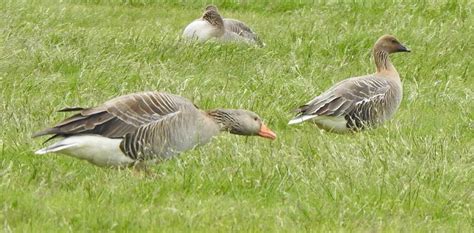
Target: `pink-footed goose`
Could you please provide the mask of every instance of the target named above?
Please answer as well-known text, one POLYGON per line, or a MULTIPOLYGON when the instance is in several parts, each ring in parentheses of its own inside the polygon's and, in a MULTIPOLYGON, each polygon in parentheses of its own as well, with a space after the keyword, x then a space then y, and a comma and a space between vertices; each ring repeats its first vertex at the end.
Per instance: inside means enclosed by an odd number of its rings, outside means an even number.
POLYGON ((384 35, 378 39, 373 48, 373 52, 376 68, 376 73, 364 76, 350 78, 342 81, 336 84, 329 89, 306 104, 298 108, 296 117, 289 121, 289 124, 296 124, 307 120, 311 120, 321 128, 333 132, 340 133, 351 132, 370 127, 374 127, 391 118, 397 110, 402 100, 402 84, 398 72, 390 61, 389 54, 399 52, 410 52, 410 50, 400 43, 394 36, 388 35, 384 35))
POLYGON ((200 41, 206 41, 213 38, 219 41, 236 42, 244 42, 261 46, 265 45, 260 39, 255 32, 254 32, 244 23, 238 20, 234 19, 222 18, 218 11, 217 7, 213 5, 208 5, 205 10, 201 18, 190 23, 184 30, 183 37, 197 39, 200 41))
POLYGON ((177 154, 208 142, 221 131, 227 131, 233 134, 244 135, 257 135, 265 138, 276 139, 276 134, 266 127, 258 115, 250 111, 237 109, 218 109, 207 111, 200 110, 191 101, 179 96, 161 92, 141 92, 114 98, 97 107, 89 108, 68 108, 60 110, 60 112, 78 112, 55 126, 35 133, 33 137, 48 135, 53 135, 49 140, 56 137, 63 137, 63 139, 45 148, 38 150, 35 154, 60 153, 86 160, 98 166, 128 166, 137 164, 141 162, 154 162, 169 158, 177 154))

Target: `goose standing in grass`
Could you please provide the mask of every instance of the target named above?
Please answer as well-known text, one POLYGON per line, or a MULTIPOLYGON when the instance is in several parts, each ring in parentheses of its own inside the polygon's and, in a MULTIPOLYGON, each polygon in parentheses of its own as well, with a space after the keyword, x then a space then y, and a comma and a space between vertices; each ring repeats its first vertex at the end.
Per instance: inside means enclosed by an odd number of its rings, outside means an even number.
POLYGON ((258 115, 250 111, 237 109, 218 109, 207 111, 200 110, 191 101, 179 96, 161 92, 145 92, 126 95, 112 99, 97 107, 89 108, 66 108, 59 112, 78 112, 55 126, 36 133, 32 136, 54 135, 50 138, 63 137, 63 139, 45 148, 38 150, 35 154, 60 153, 86 160, 98 166, 128 166, 137 164, 141 162, 154 162, 169 158, 179 153, 207 143, 221 131, 227 131, 233 134, 244 135, 256 135, 270 139, 276 139, 276 134, 266 127, 258 115))
POLYGON ((373 52, 376 68, 376 73, 364 76, 349 78, 338 83, 306 104, 298 108, 296 117, 291 120, 288 124, 296 124, 307 120, 311 120, 321 128, 332 132, 341 133, 356 131, 369 127, 374 127, 391 118, 397 110, 402 100, 402 84, 398 72, 390 61, 389 54, 399 52, 410 52, 410 50, 400 43, 394 36, 388 35, 384 35, 378 39, 373 48, 373 52))
POLYGON ((222 18, 218 11, 217 7, 213 5, 208 5, 205 10, 201 18, 194 21, 185 28, 183 33, 183 37, 196 39, 200 41, 206 41, 213 38, 219 41, 234 42, 244 42, 257 45, 263 47, 264 43, 259 38, 246 24, 238 20, 234 19, 222 18))

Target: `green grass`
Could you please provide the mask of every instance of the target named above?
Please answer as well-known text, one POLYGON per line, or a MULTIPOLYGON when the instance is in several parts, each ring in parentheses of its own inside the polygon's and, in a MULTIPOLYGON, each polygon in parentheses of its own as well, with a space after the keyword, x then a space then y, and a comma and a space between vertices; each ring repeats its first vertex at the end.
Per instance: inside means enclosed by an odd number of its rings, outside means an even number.
POLYGON ((83 0, 79 1, 7 1, 0 2, 0 154, 0 222, 3 231, 131 231, 269 231, 303 231, 472 232, 474 199, 473 36, 473 1, 335 1, 321 2, 215 1, 224 16, 241 19, 253 27, 267 44, 264 49, 232 44, 186 44, 179 37, 185 25, 199 16, 205 2, 130 0, 116 1, 83 0), (152 168, 155 177, 140 177, 127 170, 102 169, 69 157, 57 155, 35 156, 32 152, 41 147, 42 140, 30 139, 32 132, 51 125, 67 115, 54 112, 66 106, 93 106, 113 97, 142 90, 161 90, 185 96, 204 109, 219 107, 250 109, 260 114, 280 138, 272 142, 255 137, 248 138, 224 134, 204 146, 152 168), (396 117, 378 129, 350 135, 338 135, 321 131, 311 124, 287 126, 293 110, 336 82, 348 77, 374 72, 370 49, 376 39, 384 33, 393 34, 414 51, 409 54, 393 54, 392 60, 403 78, 404 98, 396 117))

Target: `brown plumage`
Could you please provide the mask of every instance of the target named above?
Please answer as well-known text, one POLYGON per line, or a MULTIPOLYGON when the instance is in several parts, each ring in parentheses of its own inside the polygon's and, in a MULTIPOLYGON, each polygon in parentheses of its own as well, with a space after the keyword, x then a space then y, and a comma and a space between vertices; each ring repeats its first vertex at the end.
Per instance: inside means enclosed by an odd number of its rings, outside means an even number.
POLYGON ((225 26, 224 28, 224 23, 223 19, 219 13, 219 12, 212 10, 207 10, 203 13, 202 18, 202 19, 208 21, 209 23, 217 28, 224 34, 225 26))
POLYGON ((306 104, 298 108, 296 117, 289 122, 289 124, 296 124, 310 119, 320 127, 327 130, 335 132, 348 132, 365 128, 366 127, 375 126, 391 118, 398 108, 402 98, 402 87, 399 75, 389 58, 389 54, 399 52, 409 52, 410 50, 405 47, 394 37, 390 35, 385 35, 378 39, 374 46, 373 53, 376 66, 376 73, 369 75, 351 78, 342 81, 336 84, 332 87, 306 104))
POLYGON ((218 109, 206 112, 199 109, 190 101, 180 96, 159 92, 143 92, 123 96, 112 99, 99 106, 91 108, 68 108, 60 111, 79 111, 76 114, 66 119, 55 126, 35 133, 33 137, 48 135, 55 137, 64 137, 65 139, 36 152, 40 154, 52 152, 60 152, 89 161, 100 166, 116 166, 129 164, 135 161, 158 160, 170 157, 181 152, 206 143, 221 131, 227 131, 231 133, 243 135, 257 135, 268 138, 273 139, 277 136, 264 125, 260 118, 254 113, 246 110, 218 109))

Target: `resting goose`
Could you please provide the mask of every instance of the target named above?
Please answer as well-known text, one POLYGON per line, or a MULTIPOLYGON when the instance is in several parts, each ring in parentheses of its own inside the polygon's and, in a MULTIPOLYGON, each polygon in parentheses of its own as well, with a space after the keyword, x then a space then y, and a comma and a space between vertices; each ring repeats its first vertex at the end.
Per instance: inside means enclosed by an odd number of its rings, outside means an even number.
POLYGON ((401 44, 394 36, 388 35, 384 35, 378 39, 374 46, 373 52, 376 68, 376 73, 364 76, 349 78, 338 83, 306 104, 298 108, 296 117, 289 121, 289 124, 296 124, 307 120, 311 120, 321 128, 332 132, 341 133, 355 131, 369 127, 374 127, 391 118, 397 110, 402 99, 402 84, 398 72, 390 61, 389 54, 399 52, 410 52, 410 50, 401 44))
POLYGON ((264 46, 264 44, 254 32, 244 23, 238 20, 234 19, 222 18, 218 11, 217 7, 213 5, 208 5, 205 9, 202 17, 189 24, 184 30, 183 37, 197 39, 200 41, 205 41, 214 38, 221 41, 233 42, 244 42, 258 45, 259 46, 264 46))
POLYGON ((257 135, 265 138, 276 139, 276 134, 266 127, 258 115, 250 111, 237 109, 218 109, 207 111, 200 110, 191 101, 179 96, 161 92, 141 92, 114 98, 97 107, 89 108, 68 108, 60 110, 60 112, 78 112, 55 126, 36 133, 32 136, 54 135, 48 140, 57 137, 63 137, 63 139, 45 148, 38 150, 35 154, 60 153, 86 160, 98 166, 129 166, 143 161, 153 162, 165 159, 208 142, 221 131, 227 131, 233 134, 244 135, 257 135))

